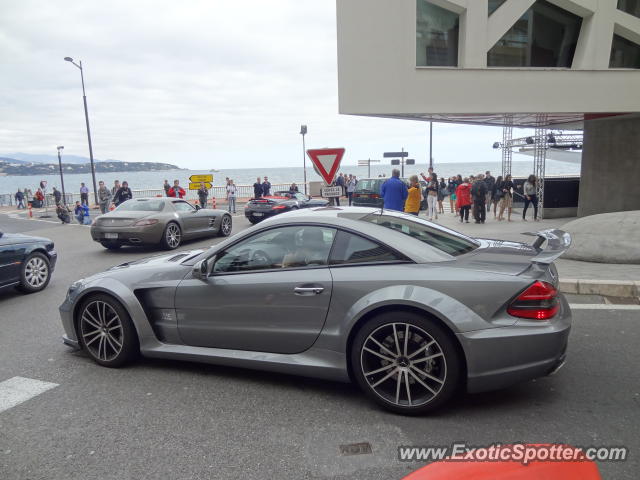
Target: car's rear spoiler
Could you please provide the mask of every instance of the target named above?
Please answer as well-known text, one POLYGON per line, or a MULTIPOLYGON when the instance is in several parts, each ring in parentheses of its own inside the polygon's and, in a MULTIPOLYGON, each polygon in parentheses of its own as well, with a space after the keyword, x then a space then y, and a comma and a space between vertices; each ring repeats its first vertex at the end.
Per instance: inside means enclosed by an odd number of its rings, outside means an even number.
POLYGON ((557 229, 550 229, 536 232, 526 232, 522 235, 536 236, 537 238, 532 246, 539 252, 531 261, 535 263, 546 264, 550 264, 562 255, 571 245, 571 235, 564 231, 557 229), (547 243, 547 248, 543 249, 541 248, 546 239, 547 243))

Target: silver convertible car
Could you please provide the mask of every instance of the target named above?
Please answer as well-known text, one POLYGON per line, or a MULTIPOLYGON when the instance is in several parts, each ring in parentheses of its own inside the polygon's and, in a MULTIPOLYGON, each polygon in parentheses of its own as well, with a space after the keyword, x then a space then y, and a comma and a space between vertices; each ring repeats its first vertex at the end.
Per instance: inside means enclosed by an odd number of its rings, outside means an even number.
POLYGON ((209 249, 174 253, 126 263, 73 283, 60 310, 67 345, 84 349, 95 362, 108 367, 120 367, 139 355, 215 363, 345 381, 355 381, 371 399, 390 410, 407 414, 421 414, 444 404, 460 389, 478 393, 553 373, 564 363, 572 316, 567 301, 557 289, 558 277, 553 263, 570 245, 570 235, 558 230, 539 231, 533 244, 471 238, 413 216, 363 207, 326 207, 285 213, 265 221, 209 249))
POLYGON ((124 245, 157 245, 164 249, 171 250, 179 247, 184 240, 216 235, 229 236, 232 230, 232 216, 223 210, 202 209, 178 198, 138 198, 129 200, 121 204, 114 210, 96 218, 91 227, 92 239, 108 249, 117 249, 124 245))

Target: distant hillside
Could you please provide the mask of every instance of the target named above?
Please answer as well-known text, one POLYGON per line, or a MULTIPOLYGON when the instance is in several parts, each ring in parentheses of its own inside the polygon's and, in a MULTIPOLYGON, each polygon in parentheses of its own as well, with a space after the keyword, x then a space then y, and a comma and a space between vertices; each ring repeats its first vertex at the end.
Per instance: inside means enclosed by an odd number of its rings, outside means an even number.
MULTIPOLYGON (((56 154, 37 154, 15 153, 1 155, 5 157, 30 163, 57 163, 58 159, 56 154)), ((86 157, 73 155, 64 155, 64 151, 62 157, 64 163, 75 164, 80 164, 89 163, 90 159, 86 157)), ((108 161, 118 161, 116 160, 105 160, 108 161)), ((100 160, 94 159, 95 162, 100 160)))
MULTIPOLYGON (((4 175, 39 175, 56 174, 59 170, 59 166, 57 162, 53 163, 32 163, 18 162, 14 159, 8 158, 0 158, 0 172, 4 175)), ((177 165, 155 162, 132 162, 110 161, 99 161, 94 163, 96 172, 124 172, 177 170, 180 169, 177 165)), ((64 173, 73 174, 90 172, 90 164, 74 164, 64 162, 62 165, 64 173)))

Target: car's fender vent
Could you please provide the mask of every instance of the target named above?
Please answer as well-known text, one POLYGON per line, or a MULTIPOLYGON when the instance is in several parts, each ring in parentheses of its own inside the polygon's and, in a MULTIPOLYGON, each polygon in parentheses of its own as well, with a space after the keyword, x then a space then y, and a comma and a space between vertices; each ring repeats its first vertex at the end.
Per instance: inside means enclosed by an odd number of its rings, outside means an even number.
POLYGON ((176 262, 179 260, 183 259, 183 258, 188 256, 188 254, 179 254, 170 258, 168 261, 172 262, 176 262))

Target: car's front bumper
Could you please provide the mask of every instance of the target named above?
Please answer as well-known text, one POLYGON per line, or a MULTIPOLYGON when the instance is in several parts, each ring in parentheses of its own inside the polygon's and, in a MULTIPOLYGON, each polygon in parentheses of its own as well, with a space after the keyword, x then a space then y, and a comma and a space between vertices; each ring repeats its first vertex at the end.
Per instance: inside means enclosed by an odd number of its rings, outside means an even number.
POLYGON ((50 267, 50 271, 53 272, 55 268, 57 261, 58 256, 56 251, 55 250, 51 250, 46 252, 49 261, 50 267))
POLYGON ((532 321, 520 320, 512 326, 467 332, 458 334, 458 338, 465 352, 467 363, 467 390, 472 393, 499 389, 521 382, 555 373, 564 364, 571 325, 571 312, 565 297, 560 295, 560 311, 551 321, 532 321))
POLYGON ((164 231, 164 224, 160 222, 154 225, 137 227, 131 226, 113 227, 101 226, 91 226, 91 233, 92 239, 97 242, 103 242, 123 244, 157 244, 161 241, 164 231), (106 238, 105 234, 115 234, 119 235, 116 239, 106 238))

